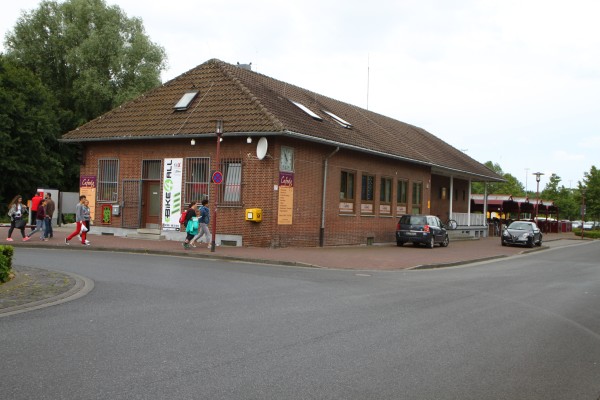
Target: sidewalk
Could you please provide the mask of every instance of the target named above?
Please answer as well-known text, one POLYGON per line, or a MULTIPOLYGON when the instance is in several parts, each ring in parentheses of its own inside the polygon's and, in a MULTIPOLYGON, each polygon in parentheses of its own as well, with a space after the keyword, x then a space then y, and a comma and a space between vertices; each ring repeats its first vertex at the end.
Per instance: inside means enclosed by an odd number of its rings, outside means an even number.
MULTIPOLYGON (((6 242, 6 230, 0 230, 2 244, 9 244, 15 247, 57 248, 86 251, 122 251, 155 254, 244 261, 325 268, 379 270, 387 270, 404 269, 427 266, 431 267, 470 262, 478 260, 509 256, 533 250, 521 247, 505 247, 500 245, 500 239, 496 237, 483 238, 475 240, 452 241, 447 248, 436 247, 432 249, 408 244, 398 248, 395 243, 378 244, 371 246, 362 245, 358 246, 320 247, 299 248, 295 247, 281 248, 266 248, 219 246, 212 253, 206 244, 197 243, 198 247, 187 250, 182 248, 183 234, 181 242, 169 240, 147 240, 108 235, 88 235, 91 246, 83 246, 75 238, 65 245, 64 239, 72 230, 72 226, 63 226, 54 229, 54 238, 44 242, 36 236, 27 242, 22 242, 16 231, 13 235, 14 242, 6 242)), ((544 245, 559 240, 580 240, 572 233, 544 234, 544 245)))
MULTIPOLYGON (((2 244, 12 245, 17 253, 19 248, 32 248, 63 249, 75 251, 118 251, 212 259, 306 267, 360 270, 393 270, 435 268, 511 256, 527 252, 543 250, 549 247, 564 246, 582 241, 573 234, 545 234, 542 248, 505 247, 500 245, 500 239, 496 237, 451 242, 447 248, 436 247, 431 249, 409 245, 398 247, 393 243, 357 246, 298 248, 259 248, 218 246, 213 253, 205 244, 188 250, 183 249, 181 242, 165 240, 155 241, 105 235, 88 235, 91 246, 83 246, 74 238, 67 246, 63 240, 72 230, 72 226, 65 226, 54 229, 54 238, 47 241, 40 241, 37 235, 27 242, 23 242, 18 235, 13 235, 14 242, 6 242, 6 229, 0 229, 2 244)), ((93 282, 75 275, 16 265, 14 269, 16 276, 13 280, 0 286, 0 317, 69 300, 88 292, 93 286, 93 282)))

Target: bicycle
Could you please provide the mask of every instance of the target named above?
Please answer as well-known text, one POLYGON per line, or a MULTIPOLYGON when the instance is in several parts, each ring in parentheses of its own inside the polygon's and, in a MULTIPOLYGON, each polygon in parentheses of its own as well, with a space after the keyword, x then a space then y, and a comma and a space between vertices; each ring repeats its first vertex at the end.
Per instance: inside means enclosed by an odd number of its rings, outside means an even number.
POLYGON ((449 230, 456 230, 458 226, 456 220, 452 219, 448 219, 445 223, 446 228, 449 230))

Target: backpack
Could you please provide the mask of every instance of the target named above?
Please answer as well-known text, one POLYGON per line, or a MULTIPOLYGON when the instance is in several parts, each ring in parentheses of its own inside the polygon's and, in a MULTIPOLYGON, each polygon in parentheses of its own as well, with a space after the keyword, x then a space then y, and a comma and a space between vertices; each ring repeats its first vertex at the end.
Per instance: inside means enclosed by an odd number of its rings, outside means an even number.
POLYGON ((183 212, 185 213, 182 213, 179 219, 179 224, 184 224, 185 222, 186 217, 187 213, 188 212, 183 212))

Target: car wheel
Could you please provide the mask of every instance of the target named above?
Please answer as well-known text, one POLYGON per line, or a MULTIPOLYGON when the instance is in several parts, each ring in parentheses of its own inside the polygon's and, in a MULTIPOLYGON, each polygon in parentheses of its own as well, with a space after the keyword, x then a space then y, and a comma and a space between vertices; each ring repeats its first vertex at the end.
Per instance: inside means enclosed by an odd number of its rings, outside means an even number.
POLYGON ((404 245, 404 242, 402 241, 397 241, 397 246, 400 247, 404 245))
POLYGON ((534 247, 534 238, 530 238, 527 244, 527 247, 532 248, 534 247))
POLYGON ((539 241, 535 244, 539 247, 543 246, 542 245, 542 237, 541 235, 539 241))
POLYGON ((507 246, 507 243, 503 240, 501 240, 501 245, 503 246, 507 246))
POLYGON ((435 243, 434 237, 435 236, 431 235, 428 242, 427 243, 427 247, 431 249, 433 248, 435 243))
POLYGON ((444 239, 440 245, 442 247, 447 247, 449 244, 449 239, 448 235, 445 235, 444 239))

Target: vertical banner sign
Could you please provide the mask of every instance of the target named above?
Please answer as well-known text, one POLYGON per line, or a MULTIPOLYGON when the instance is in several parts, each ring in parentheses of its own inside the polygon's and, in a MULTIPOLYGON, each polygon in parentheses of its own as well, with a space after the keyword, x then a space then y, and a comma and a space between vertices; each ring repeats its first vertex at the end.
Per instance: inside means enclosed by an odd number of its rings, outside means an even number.
POLYGON ((167 158, 164 160, 163 183, 162 210, 162 230, 180 230, 179 220, 182 210, 182 172, 183 158, 167 158))
POLYGON ((280 172, 279 181, 278 217, 278 225, 291 225, 293 221, 293 187, 294 173, 280 172))
POLYGON ((96 196, 97 180, 96 176, 80 176, 80 195, 85 195, 89 202, 90 216, 92 222, 95 218, 96 196))

